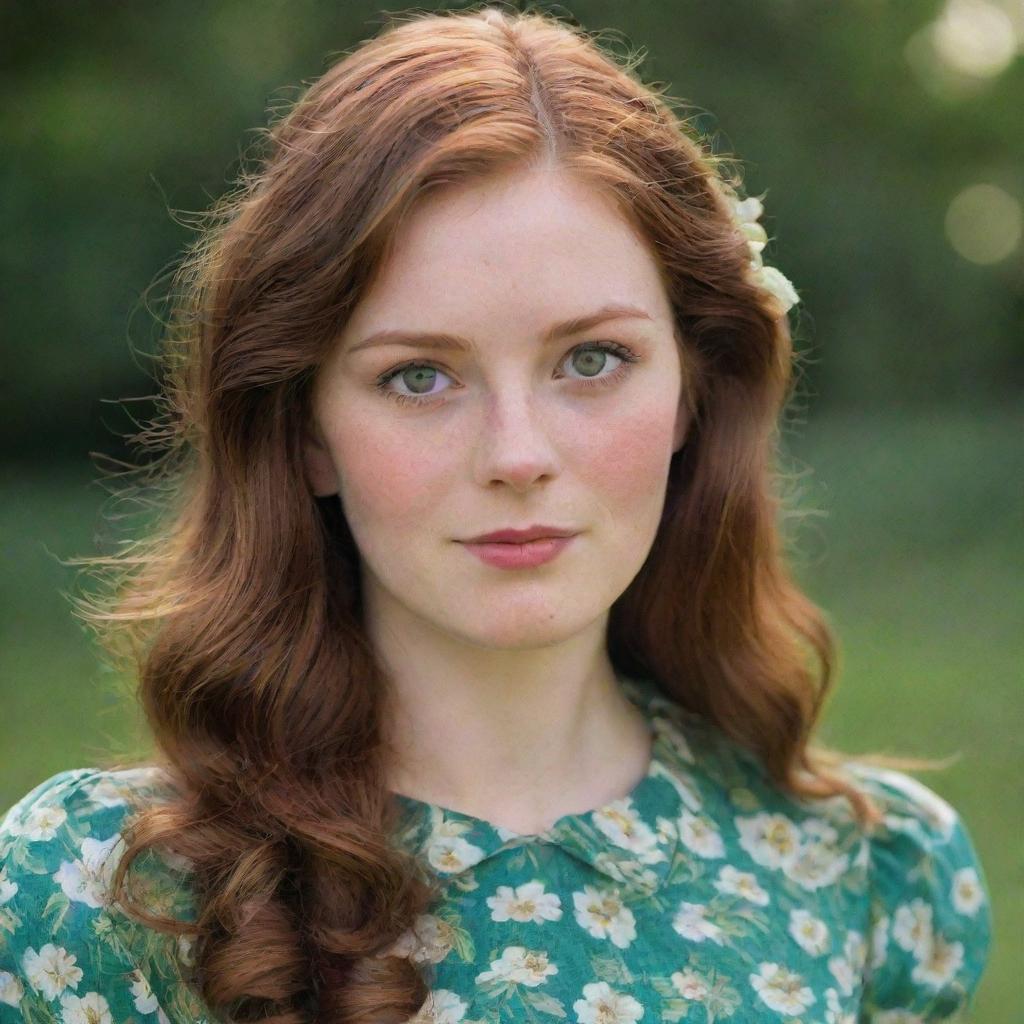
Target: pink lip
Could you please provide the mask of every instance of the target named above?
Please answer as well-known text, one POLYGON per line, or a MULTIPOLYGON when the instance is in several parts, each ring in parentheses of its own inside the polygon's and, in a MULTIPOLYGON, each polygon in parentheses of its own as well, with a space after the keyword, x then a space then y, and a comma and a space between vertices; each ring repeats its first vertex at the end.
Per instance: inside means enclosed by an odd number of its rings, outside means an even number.
POLYGON ((525 529, 508 528, 469 538, 464 543, 512 543, 521 544, 539 539, 555 537, 568 537, 574 535, 577 531, 553 526, 541 525, 533 525, 525 529))
POLYGON ((549 536, 523 543, 496 542, 484 543, 463 543, 465 547, 484 562, 495 567, 506 569, 532 568, 543 564, 555 558, 573 540, 573 536, 553 537, 549 536))

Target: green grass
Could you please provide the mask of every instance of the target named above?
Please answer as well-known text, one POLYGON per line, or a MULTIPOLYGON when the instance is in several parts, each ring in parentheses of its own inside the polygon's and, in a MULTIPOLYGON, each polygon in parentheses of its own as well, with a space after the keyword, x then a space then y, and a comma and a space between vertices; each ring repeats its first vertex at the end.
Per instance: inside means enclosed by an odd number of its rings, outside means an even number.
POLYGON ((797 575, 810 595, 826 612, 840 642, 840 671, 818 734, 824 742, 852 752, 874 750, 932 758, 960 755, 950 768, 917 776, 959 809, 979 853, 992 895, 995 930, 991 963, 978 990, 974 1019, 985 1024, 1008 1024, 1019 1019, 1019 963, 1024 963, 1023 804, 1020 780, 1024 771, 1024 643, 1022 587, 1024 576, 1024 532, 1021 527, 1023 411, 991 411, 981 416, 951 411, 923 416, 837 416, 809 425, 787 443, 800 473, 791 487, 800 508, 820 511, 792 522, 797 575))
MULTIPOLYGON (((922 773, 921 780, 951 801, 965 820, 982 860, 994 904, 995 932, 992 961, 977 995, 976 1020, 991 1024, 1011 1024, 1019 1001, 1018 964, 1024 963, 1022 859, 1024 732, 1021 727, 1024 638, 1021 622, 1024 534, 1021 528, 1022 410, 990 411, 980 415, 948 410, 924 415, 866 413, 820 419, 785 435, 796 512, 787 519, 797 576, 828 616, 840 640, 840 671, 819 732, 822 741, 851 752, 877 750, 929 757, 960 756, 946 771, 922 773)), ((0 653, 0 677, 5 714, 0 719, 6 770, 0 783, 0 803, 5 807, 48 775, 64 768, 92 765, 97 753, 145 744, 138 717, 113 675, 103 670, 61 592, 71 588, 75 573, 55 560, 91 552, 103 490, 88 483, 94 472, 87 463, 73 468, 49 466, 6 472, 0 494, 0 524, 5 570, 0 581, 4 633, 0 653)))

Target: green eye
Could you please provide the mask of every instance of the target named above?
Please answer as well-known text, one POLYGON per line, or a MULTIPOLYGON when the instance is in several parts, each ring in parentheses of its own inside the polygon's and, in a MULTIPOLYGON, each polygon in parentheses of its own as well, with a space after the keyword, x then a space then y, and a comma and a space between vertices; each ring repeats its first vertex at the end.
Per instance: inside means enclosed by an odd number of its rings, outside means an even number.
MULTIPOLYGON (((639 357, 625 346, 614 342, 590 342, 575 346, 562 361, 571 360, 575 370, 582 376, 569 378, 587 387, 598 387, 614 384, 629 371, 627 365, 638 361, 639 357), (621 361, 610 373, 601 374, 606 367, 608 353, 613 355, 621 361)), ((437 400, 441 400, 441 393, 433 390, 438 373, 448 377, 447 372, 429 363, 421 362, 408 362, 386 372, 377 379, 374 387, 387 397, 402 404, 421 405, 432 404, 437 400), (398 377, 411 393, 407 394, 389 388, 390 381, 398 377)))
POLYGON ((576 350, 573 357, 575 367, 587 376, 594 376, 599 373, 607 361, 607 350, 592 348, 576 350))
POLYGON ((401 372, 402 380, 413 392, 422 394, 429 393, 436 378, 437 368, 427 365, 414 365, 406 368, 401 372))

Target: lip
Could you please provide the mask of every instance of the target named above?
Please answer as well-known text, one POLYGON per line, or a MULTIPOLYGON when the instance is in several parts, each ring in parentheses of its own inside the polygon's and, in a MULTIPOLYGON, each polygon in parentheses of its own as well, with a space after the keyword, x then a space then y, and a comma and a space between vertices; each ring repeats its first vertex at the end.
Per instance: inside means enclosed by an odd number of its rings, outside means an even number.
POLYGON ((524 529, 508 528, 466 539, 463 543, 472 544, 504 543, 511 544, 523 544, 533 541, 550 538, 566 538, 575 535, 578 531, 571 529, 560 528, 555 526, 534 525, 524 529))
POLYGON ((523 543, 505 542, 487 542, 483 543, 463 542, 463 546, 483 562, 494 567, 504 569, 530 569, 541 565, 554 559, 564 548, 573 543, 574 535, 557 537, 547 536, 523 543))

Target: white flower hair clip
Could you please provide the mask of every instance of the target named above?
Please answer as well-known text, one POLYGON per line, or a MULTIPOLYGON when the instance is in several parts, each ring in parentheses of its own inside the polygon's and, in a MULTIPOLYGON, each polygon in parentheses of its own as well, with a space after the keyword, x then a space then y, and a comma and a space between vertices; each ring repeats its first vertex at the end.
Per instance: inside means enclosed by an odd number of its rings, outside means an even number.
POLYGON ((747 240, 750 257, 750 270, 761 286, 775 297, 781 305, 784 313, 801 300, 791 282, 776 268, 763 263, 761 253, 768 241, 767 235, 762 225, 758 222, 763 212, 763 204, 758 197, 749 197, 742 200, 730 195, 730 201, 734 218, 739 229, 747 240))

